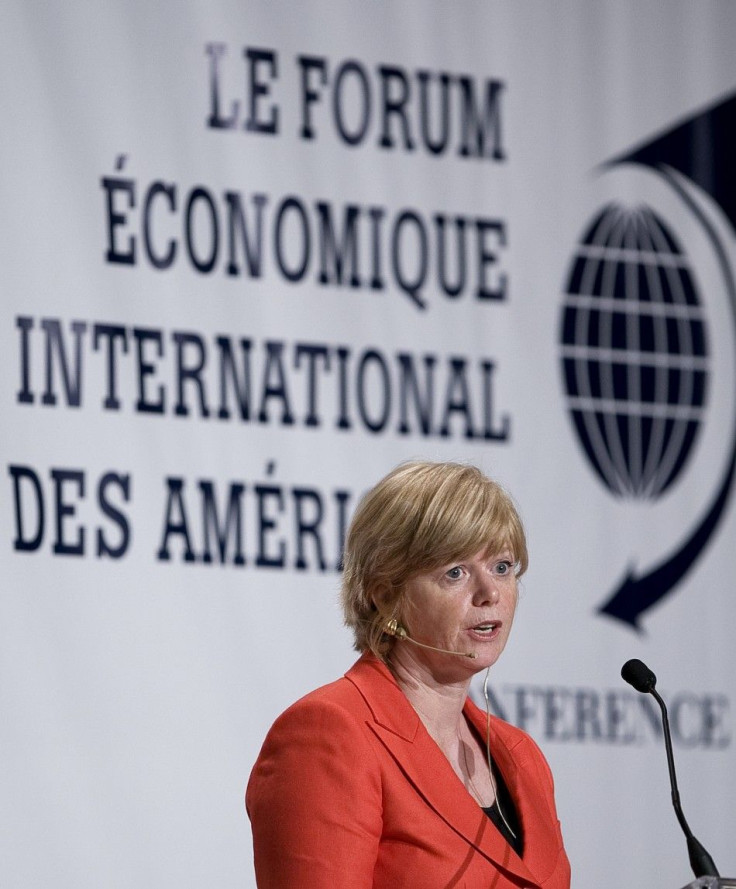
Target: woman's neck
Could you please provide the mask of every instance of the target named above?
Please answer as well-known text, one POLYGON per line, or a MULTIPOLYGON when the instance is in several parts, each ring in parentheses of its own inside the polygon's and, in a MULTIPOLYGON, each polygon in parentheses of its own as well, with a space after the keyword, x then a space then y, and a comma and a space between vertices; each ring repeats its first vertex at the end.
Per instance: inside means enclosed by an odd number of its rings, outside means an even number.
POLYGON ((470 683, 470 676, 459 678, 455 675, 439 678, 426 662, 416 657, 413 652, 403 648, 399 652, 395 650, 389 661, 389 666, 399 686, 417 713, 429 733, 443 749, 458 738, 464 722, 463 709, 467 696, 470 683))

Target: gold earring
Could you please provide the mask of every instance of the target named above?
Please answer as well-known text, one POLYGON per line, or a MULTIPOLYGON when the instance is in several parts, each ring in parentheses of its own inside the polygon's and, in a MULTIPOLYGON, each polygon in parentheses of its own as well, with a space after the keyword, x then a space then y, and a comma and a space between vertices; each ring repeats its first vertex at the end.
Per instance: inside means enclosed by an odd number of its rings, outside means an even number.
POLYGON ((384 627, 384 632, 389 635, 402 639, 406 638, 407 634, 405 629, 400 625, 396 619, 390 619, 384 627))

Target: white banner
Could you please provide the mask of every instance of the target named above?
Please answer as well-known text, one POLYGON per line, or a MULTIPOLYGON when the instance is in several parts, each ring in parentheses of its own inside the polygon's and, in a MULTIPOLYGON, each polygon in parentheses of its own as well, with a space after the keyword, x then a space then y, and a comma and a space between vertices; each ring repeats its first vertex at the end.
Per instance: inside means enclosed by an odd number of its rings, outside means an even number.
POLYGON ((244 790, 251 767, 273 718, 298 696, 344 673, 355 657, 337 605, 341 536, 360 495, 399 461, 415 457, 475 462, 511 490, 527 526, 531 558, 511 642, 491 678, 495 710, 534 735, 551 761, 574 887, 681 886, 691 879, 685 843, 672 810, 657 705, 619 679, 622 662, 638 656, 655 670, 670 710, 682 801, 689 823, 724 873, 736 874, 734 845, 736 654, 732 645, 736 431, 736 145, 735 6, 718 2, 373 2, 7 3, 0 36, 3 91, 1 288, 0 701, 2 885, 20 888, 254 887, 244 790))

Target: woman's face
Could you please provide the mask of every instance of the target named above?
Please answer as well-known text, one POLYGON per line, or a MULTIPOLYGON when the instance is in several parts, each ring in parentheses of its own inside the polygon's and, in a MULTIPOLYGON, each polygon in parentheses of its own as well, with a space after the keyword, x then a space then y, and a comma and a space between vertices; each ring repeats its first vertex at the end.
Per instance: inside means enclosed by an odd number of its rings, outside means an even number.
POLYGON ((475 659, 464 659, 411 646, 413 656, 429 664, 448 666, 448 658, 464 662, 471 674, 494 664, 503 651, 511 629, 517 601, 517 579, 514 572, 514 558, 508 550, 490 554, 486 549, 472 557, 451 562, 437 569, 414 576, 407 584, 403 624, 409 636, 417 642, 459 653, 475 653, 475 659))

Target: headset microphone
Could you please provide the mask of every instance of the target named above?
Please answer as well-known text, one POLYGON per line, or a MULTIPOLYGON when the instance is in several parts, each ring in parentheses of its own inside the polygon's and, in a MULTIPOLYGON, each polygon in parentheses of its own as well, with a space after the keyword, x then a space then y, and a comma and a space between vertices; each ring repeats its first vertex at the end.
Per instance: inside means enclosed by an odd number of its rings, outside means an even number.
POLYGON ((383 631, 387 634, 393 636, 400 640, 407 641, 419 647, 438 652, 473 659, 477 659, 477 654, 473 652, 468 653, 444 649, 425 644, 414 639, 409 636, 404 627, 401 626, 395 618, 386 623, 383 631))

